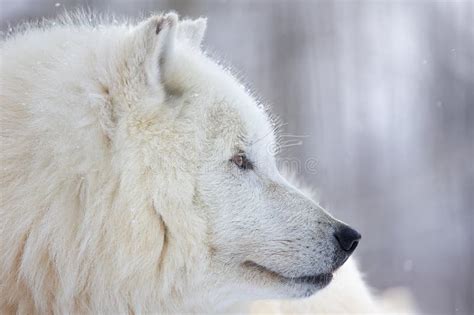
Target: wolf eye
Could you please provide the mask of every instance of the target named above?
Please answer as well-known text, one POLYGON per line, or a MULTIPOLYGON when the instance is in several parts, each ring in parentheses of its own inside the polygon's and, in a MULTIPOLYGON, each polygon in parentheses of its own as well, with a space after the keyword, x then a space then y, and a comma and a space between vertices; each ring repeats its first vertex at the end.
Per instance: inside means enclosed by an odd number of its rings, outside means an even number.
POLYGON ((253 165, 252 165, 251 161, 248 160, 245 154, 246 153, 241 152, 236 154, 232 157, 231 161, 241 169, 245 170, 249 169, 253 169, 253 165))

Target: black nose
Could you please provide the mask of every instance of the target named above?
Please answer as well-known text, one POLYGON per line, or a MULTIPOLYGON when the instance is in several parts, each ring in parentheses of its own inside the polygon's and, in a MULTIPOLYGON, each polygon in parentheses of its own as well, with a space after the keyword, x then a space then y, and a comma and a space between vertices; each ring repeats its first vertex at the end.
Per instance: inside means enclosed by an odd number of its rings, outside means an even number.
POLYGON ((355 230, 345 225, 341 227, 334 233, 334 235, 338 242, 341 248, 342 249, 347 252, 353 252, 357 246, 360 239, 361 239, 361 235, 355 230))

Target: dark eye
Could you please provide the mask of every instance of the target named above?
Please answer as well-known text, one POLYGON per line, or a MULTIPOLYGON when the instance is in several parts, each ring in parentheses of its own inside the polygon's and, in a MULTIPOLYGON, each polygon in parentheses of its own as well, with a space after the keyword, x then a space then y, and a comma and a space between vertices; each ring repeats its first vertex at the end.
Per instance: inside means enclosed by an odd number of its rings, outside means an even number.
POLYGON ((253 165, 252 165, 251 161, 248 160, 245 154, 246 153, 241 152, 236 154, 232 157, 231 161, 241 169, 245 170, 249 169, 253 169, 253 165))

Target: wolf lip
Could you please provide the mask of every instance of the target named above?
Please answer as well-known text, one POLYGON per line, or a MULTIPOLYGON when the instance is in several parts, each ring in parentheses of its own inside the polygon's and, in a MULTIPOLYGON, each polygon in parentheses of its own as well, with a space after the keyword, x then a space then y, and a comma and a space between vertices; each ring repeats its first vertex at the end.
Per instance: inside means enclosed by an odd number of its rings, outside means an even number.
POLYGON ((273 277, 277 278, 286 282, 291 282, 297 284, 302 284, 317 285, 323 287, 329 284, 333 277, 333 273, 322 273, 314 275, 297 277, 288 277, 284 276, 279 273, 269 269, 259 264, 252 261, 244 261, 243 266, 259 271, 261 273, 269 274, 273 277))
POLYGON ((324 286, 328 285, 331 281, 333 277, 333 273, 321 273, 323 274, 319 274, 311 276, 307 276, 296 278, 288 278, 298 283, 313 284, 317 284, 323 286, 324 286))

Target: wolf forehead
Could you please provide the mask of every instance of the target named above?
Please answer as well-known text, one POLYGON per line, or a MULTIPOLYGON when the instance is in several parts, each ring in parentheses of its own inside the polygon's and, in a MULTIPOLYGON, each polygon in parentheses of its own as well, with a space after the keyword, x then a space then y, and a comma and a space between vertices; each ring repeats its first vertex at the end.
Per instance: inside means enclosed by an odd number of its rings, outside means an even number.
POLYGON ((105 80, 99 79, 102 93, 108 94, 106 99, 112 103, 111 107, 132 115, 125 115, 136 120, 133 127, 146 128, 150 125, 160 129, 169 124, 175 124, 184 120, 192 120, 195 127, 203 129, 210 138, 230 137, 233 143, 237 142, 242 146, 248 146, 257 142, 262 145, 274 142, 274 120, 267 111, 232 74, 229 69, 214 61, 200 48, 206 26, 206 19, 179 21, 175 13, 152 17, 130 29, 119 41, 119 46, 108 66, 109 77, 105 80), (153 117, 155 123, 146 123, 145 117, 153 117))

